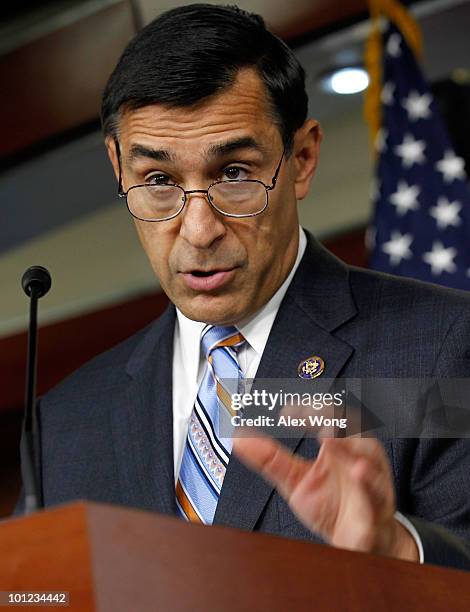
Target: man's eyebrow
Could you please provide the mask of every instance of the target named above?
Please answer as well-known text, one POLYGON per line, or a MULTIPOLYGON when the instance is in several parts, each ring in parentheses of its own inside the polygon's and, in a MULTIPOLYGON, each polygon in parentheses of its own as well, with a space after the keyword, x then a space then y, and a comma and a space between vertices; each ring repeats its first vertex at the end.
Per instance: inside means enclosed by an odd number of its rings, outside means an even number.
POLYGON ((173 153, 167 150, 163 149, 155 149, 147 147, 143 145, 135 144, 131 146, 129 153, 128 161, 131 162, 143 157, 152 159, 158 161, 163 161, 167 162, 174 161, 175 157, 173 153))
MULTIPOLYGON (((267 149, 251 137, 242 137, 210 146, 206 154, 207 158, 214 157, 218 157, 232 153, 241 149, 251 149, 265 154, 267 149)), ((176 161, 176 157, 173 152, 165 149, 156 149, 139 144, 133 144, 130 149, 128 159, 129 164, 140 158, 148 158, 157 161, 172 162, 176 161)))
POLYGON ((207 157, 214 157, 226 155, 239 150, 240 149, 251 149, 266 154, 266 149, 252 137, 242 137, 218 144, 210 146, 207 153, 207 157))

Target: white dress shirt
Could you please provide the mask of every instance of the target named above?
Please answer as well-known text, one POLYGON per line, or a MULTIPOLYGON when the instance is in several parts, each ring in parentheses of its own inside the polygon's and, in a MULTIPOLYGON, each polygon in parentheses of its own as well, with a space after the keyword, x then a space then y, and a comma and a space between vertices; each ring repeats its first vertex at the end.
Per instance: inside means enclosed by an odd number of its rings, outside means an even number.
MULTIPOLYGON (((188 429, 189 421, 196 397, 205 370, 205 359, 200 350, 201 332, 207 323, 194 321, 187 317, 176 307, 177 317, 175 323, 172 378, 173 377, 172 393, 173 407, 173 443, 175 484, 178 476, 188 429)), ((281 303, 304 254, 307 241, 304 230, 299 226, 299 240, 297 256, 291 271, 283 283, 269 301, 248 321, 235 326, 242 334, 246 341, 238 352, 239 365, 245 378, 254 378, 257 370, 274 321, 281 303)), ((394 516, 413 536, 418 547, 420 563, 424 563, 424 553, 420 536, 410 521, 397 511, 394 516)))

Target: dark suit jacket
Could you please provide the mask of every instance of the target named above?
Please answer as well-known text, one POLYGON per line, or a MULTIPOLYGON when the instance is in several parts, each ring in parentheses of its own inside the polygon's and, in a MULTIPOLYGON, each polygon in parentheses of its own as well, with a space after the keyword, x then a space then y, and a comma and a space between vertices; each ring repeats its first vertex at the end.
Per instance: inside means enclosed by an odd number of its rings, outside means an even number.
MULTIPOLYGON (((171 514, 176 512, 174 496, 172 420, 172 352, 175 310, 172 304, 159 320, 84 366, 41 399, 39 409, 42 488, 45 506, 83 498, 171 514)), ((278 312, 256 378, 295 378, 299 362, 314 354, 322 356, 326 364, 325 377, 468 377, 470 370, 470 295, 351 267, 340 262, 308 235, 308 247, 278 312)), ((415 524, 423 543, 426 562, 470 569, 470 440, 393 439, 384 443, 393 471, 398 509, 415 524)), ((297 521, 285 502, 269 484, 231 458, 213 523, 298 538, 320 540, 297 521)), ((293 451, 313 458, 319 449, 315 439, 287 440, 293 451)))

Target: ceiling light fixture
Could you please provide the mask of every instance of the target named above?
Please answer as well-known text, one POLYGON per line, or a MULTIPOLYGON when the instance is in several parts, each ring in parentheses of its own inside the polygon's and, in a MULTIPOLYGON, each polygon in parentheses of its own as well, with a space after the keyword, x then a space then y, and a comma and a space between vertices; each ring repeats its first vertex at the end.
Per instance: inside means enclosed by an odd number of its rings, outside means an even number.
POLYGON ((367 87, 369 83, 369 77, 367 71, 361 67, 344 67, 330 72, 321 79, 322 87, 326 92, 339 95, 348 95, 358 93, 364 91, 367 87))

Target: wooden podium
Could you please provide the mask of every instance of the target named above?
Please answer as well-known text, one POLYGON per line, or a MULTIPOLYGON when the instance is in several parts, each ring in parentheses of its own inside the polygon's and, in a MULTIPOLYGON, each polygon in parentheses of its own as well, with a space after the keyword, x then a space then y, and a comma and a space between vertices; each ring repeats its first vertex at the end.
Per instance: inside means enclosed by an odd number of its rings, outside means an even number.
MULTIPOLYGON (((238 612, 279 611, 288 612, 319 611, 363 612, 368 611, 470 611, 470 573, 404 562, 373 555, 345 551, 301 541, 250 533, 227 528, 190 525, 176 519, 136 510, 85 502, 79 502, 0 523, 0 591, 68 591, 71 595, 68 610, 88 612, 238 612)), ((59 607, 43 606, 38 609, 55 610, 59 607)), ((11 606, 25 610, 33 607, 11 606)))

